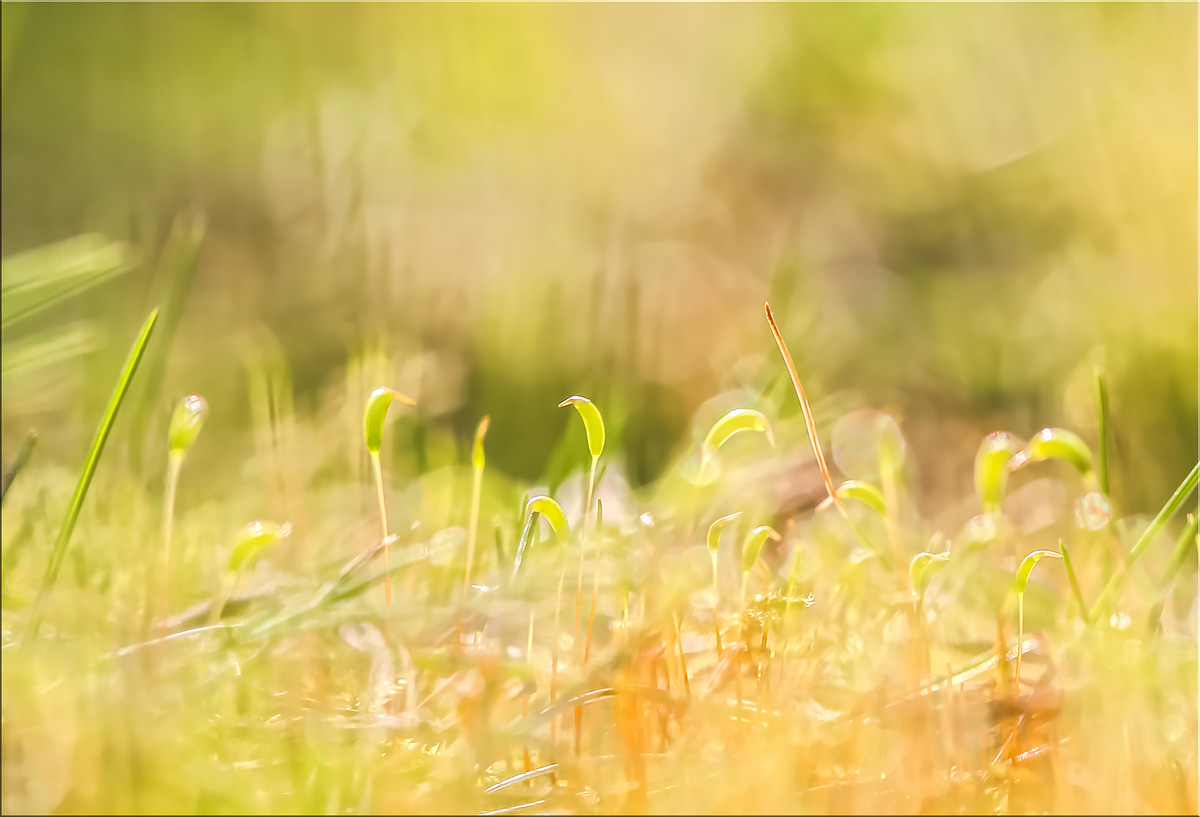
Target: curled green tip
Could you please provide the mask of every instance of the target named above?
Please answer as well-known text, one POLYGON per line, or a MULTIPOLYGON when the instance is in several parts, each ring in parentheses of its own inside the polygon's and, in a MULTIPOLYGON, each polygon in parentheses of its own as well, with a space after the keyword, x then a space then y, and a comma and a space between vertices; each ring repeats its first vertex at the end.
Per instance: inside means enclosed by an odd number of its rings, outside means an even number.
POLYGON ((764 433, 770 445, 774 446, 773 435, 767 418, 760 412, 753 409, 739 408, 731 411, 715 422, 706 435, 703 445, 706 454, 710 454, 718 449, 734 435, 743 431, 756 431, 764 433))
POLYGON ((910 582, 915 593, 919 596, 923 595, 929 583, 936 574, 948 564, 950 553, 934 554, 922 551, 911 560, 909 569, 910 577, 910 582))
POLYGON ((747 574, 751 571, 765 542, 769 538, 778 542, 781 537, 779 533, 769 526, 759 526, 748 534, 743 546, 742 559, 742 571, 747 574))
POLYGON ((490 420, 489 416, 485 415, 481 420, 477 428, 475 435, 472 454, 472 465, 477 470, 482 470, 485 465, 485 458, 483 442, 489 426, 490 420))
POLYGON ((710 525, 707 535, 707 546, 710 553, 716 555, 718 551, 720 538, 723 529, 728 523, 741 515, 741 512, 736 512, 717 519, 710 525))
POLYGON ((866 482, 851 480, 843 483, 835 492, 840 499, 856 499, 866 504, 881 516, 886 516, 886 508, 883 495, 876 487, 866 482))
POLYGON ((1007 477, 1010 467, 1010 460, 1021 451, 1023 444, 1021 439, 1006 431, 994 431, 985 437, 978 450, 975 461, 975 484, 978 498, 985 512, 998 511, 1005 494, 1007 477))
POLYGON ((560 541, 566 541, 569 535, 569 528, 566 516, 559 504, 549 496, 539 495, 531 498, 526 506, 526 518, 533 513, 537 512, 546 518, 560 541))
POLYGON ((558 404, 560 408, 571 405, 575 407, 584 423, 590 455, 594 458, 598 458, 603 451, 605 440, 605 431, 602 417, 598 409, 590 399, 576 395, 568 398, 558 404))
POLYGON ((1061 553, 1048 550, 1037 550, 1028 554, 1022 562, 1014 578, 1014 589, 1017 594, 1024 594, 1031 572, 1035 564, 1043 557, 1049 557, 1059 559, 1063 558, 1061 553))
POLYGON ((190 394, 182 400, 175 410, 170 423, 168 437, 170 454, 175 457, 182 457, 193 444, 201 429, 208 406, 204 398, 197 394, 190 394))
POLYGON ((402 403, 411 406, 416 406, 415 400, 388 387, 381 387, 374 390, 369 396, 366 402, 364 414, 364 437, 368 451, 372 454, 376 454, 380 451, 382 444, 382 428, 389 407, 393 400, 397 400, 402 403))
POLYGON ((1027 446, 1012 457, 1007 468, 1014 472, 1028 463, 1051 459, 1060 459, 1069 462, 1084 476, 1093 472, 1093 458, 1089 447, 1077 434, 1066 429, 1056 428, 1044 428, 1032 437, 1027 446))
POLYGON ((250 523, 243 528, 231 553, 228 565, 230 572, 236 572, 245 566, 252 564, 264 548, 277 543, 290 534, 291 526, 286 522, 280 525, 270 521, 256 521, 250 523))

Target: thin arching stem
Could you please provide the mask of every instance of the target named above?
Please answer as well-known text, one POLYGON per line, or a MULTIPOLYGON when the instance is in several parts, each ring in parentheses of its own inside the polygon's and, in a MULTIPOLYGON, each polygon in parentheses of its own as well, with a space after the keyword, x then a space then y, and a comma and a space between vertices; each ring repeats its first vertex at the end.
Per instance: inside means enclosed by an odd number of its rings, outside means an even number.
POLYGON ((183 459, 183 455, 172 452, 169 456, 164 501, 162 573, 161 585, 159 598, 160 620, 165 620, 170 606, 171 551, 173 529, 173 514, 177 487, 183 459))
POLYGON ((383 480, 380 459, 378 452, 371 451, 371 457, 377 492, 377 497, 381 522, 382 535, 385 542, 384 548, 385 560, 385 594, 386 606, 390 609, 392 595, 390 569, 390 546, 387 542, 388 535, 388 526, 383 486, 383 480))

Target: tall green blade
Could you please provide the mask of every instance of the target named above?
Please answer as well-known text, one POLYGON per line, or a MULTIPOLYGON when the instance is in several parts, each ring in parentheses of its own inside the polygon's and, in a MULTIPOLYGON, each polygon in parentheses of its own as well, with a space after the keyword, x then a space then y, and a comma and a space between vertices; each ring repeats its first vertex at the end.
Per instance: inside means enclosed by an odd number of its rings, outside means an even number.
POLYGON ((93 439, 85 460, 84 466, 48 563, 42 586, 35 601, 24 639, 24 643, 31 643, 37 636, 45 606, 56 581, 67 547, 106 441, 114 423, 117 414, 148 343, 158 316, 157 307, 148 316, 128 356, 104 415, 93 439))

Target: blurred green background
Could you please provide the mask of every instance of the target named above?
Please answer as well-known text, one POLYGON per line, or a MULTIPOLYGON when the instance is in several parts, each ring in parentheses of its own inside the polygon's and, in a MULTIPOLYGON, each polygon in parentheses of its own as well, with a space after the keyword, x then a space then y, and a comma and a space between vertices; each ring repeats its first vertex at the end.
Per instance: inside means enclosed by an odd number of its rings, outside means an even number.
POLYGON ((1026 437, 1046 424, 1072 427, 1095 444, 1091 370, 1102 361, 1111 377, 1114 499, 1123 513, 1153 511, 1197 458, 1197 12, 1195 4, 630 6, 386 5, 3 5, 1 247, 4 258, 86 232, 129 243, 131 270, 4 332, 3 439, 6 463, 31 425, 40 429, 39 461, 77 468, 138 324, 172 287, 171 228, 178 218, 204 220, 196 269, 173 312, 179 325, 156 336, 164 356, 118 423, 110 455, 160 480, 166 418, 183 393, 202 392, 213 408, 191 469, 190 504, 238 490, 239 453, 255 449, 255 360, 286 374, 296 417, 292 472, 303 490, 361 477, 361 399, 385 382, 419 398, 420 408, 397 426, 393 470, 414 475, 465 457, 478 417, 490 413, 489 464, 526 481, 552 476, 564 450, 583 450, 578 420, 555 404, 575 392, 601 403, 631 484, 647 484, 682 447, 696 407, 726 389, 777 390, 782 372, 761 308, 769 298, 825 424, 850 407, 871 406, 896 415, 910 442, 925 508, 971 495, 971 461, 981 435, 1001 427, 1026 437))

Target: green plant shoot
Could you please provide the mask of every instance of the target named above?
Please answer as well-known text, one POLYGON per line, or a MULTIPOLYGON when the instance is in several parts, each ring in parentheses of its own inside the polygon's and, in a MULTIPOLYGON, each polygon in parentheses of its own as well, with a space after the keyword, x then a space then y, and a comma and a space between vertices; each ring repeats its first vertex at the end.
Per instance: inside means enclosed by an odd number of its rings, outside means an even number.
POLYGON ((718 584, 718 573, 719 567, 718 558, 720 538, 724 528, 728 523, 741 516, 741 512, 736 512, 716 519, 709 527, 707 534, 707 548, 710 554, 712 565, 713 584, 712 589, 715 607, 717 598, 718 584))
POLYGON ((770 445, 774 448, 774 439, 769 423, 764 415, 755 409, 739 408, 731 411, 715 422, 707 433, 702 445, 702 456, 700 468, 700 474, 705 476, 718 449, 737 433, 748 431, 762 432, 770 445))
POLYGON ((224 585, 221 596, 211 609, 209 625, 217 624, 223 614, 225 606, 232 595, 243 572, 251 568, 264 549, 281 541, 290 535, 291 527, 289 523, 277 524, 270 521, 255 521, 246 525, 240 532, 229 557, 224 585))
POLYGON ((909 572, 910 583, 919 603, 923 600, 924 594, 932 578, 948 564, 950 556, 949 552, 936 554, 921 551, 910 561, 909 572))
POLYGON ((1032 437, 1024 449, 1016 453, 1009 462, 1009 471, 1015 471, 1029 463, 1052 459, 1060 459, 1068 462, 1075 467, 1078 472, 1086 478, 1094 479, 1093 458, 1090 450, 1085 442, 1075 433, 1066 429, 1045 427, 1032 437))
POLYGON ((1044 557, 1061 559, 1062 555, 1053 551, 1045 550, 1038 550, 1030 553, 1025 557, 1018 569, 1014 578, 1013 589, 1016 595, 1018 607, 1018 646, 1015 665, 1015 679, 1017 696, 1020 694, 1021 666, 1021 658, 1024 651, 1023 624, 1023 600, 1028 581, 1033 567, 1044 557))
POLYGON ((742 550, 741 563, 743 578, 742 596, 744 601, 745 591, 745 583, 757 560, 763 546, 768 539, 779 541, 782 536, 770 526, 759 526, 750 532, 745 539, 742 550))
POLYGON ((464 594, 469 589, 477 538, 478 521, 482 484, 482 478, 485 465, 484 438, 487 432, 490 420, 486 414, 481 420, 476 430, 472 451, 472 462, 473 474, 471 507, 468 531, 467 551, 463 590, 464 594))
POLYGON ((199 394, 191 394, 184 398, 175 409, 168 429, 168 446, 169 452, 166 485, 164 498, 162 574, 162 585, 160 593, 160 612, 164 618, 169 608, 173 520, 173 512, 181 467, 186 454, 197 438, 207 412, 207 403, 199 394))
POLYGON ((866 482, 854 480, 843 482, 836 490, 837 496, 843 499, 855 499, 865 504, 882 517, 886 517, 886 506, 883 494, 878 488, 866 482))
POLYGON ((984 512, 989 513, 999 511, 1005 495, 1010 460, 1022 449, 1023 443, 1019 438, 1007 431, 994 431, 986 436, 978 449, 975 460, 975 482, 976 492, 984 512))
MULTIPOLYGON (((377 500, 381 519, 382 539, 387 540, 389 535, 383 486, 383 479, 379 453, 382 446, 382 430, 388 409, 394 399, 410 406, 417 405, 413 399, 387 387, 381 387, 374 390, 368 397, 364 412, 364 439, 371 458, 377 492, 377 500)), ((390 609, 391 601, 390 546, 385 546, 385 596, 386 604, 390 609)))
POLYGON ((36 638, 47 601, 56 581, 66 550, 105 444, 124 398, 151 336, 158 316, 158 310, 154 308, 146 319, 130 351, 86 456, 82 472, 48 562, 42 585, 37 595, 23 639, 23 643, 30 643, 36 638))

